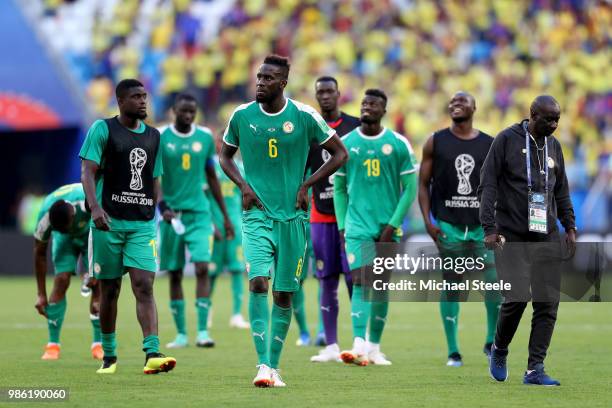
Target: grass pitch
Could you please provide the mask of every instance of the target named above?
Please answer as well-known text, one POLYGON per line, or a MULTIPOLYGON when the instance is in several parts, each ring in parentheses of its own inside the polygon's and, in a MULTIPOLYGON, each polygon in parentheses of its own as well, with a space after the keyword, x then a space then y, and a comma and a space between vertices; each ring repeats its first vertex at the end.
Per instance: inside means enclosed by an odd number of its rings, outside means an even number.
MULTIPOLYGON (((35 312, 35 281, 30 278, 2 278, 0 304, 0 387, 68 387, 69 401, 46 404, 42 406, 107 407, 210 407, 214 406, 263 407, 391 406, 464 407, 494 406, 505 407, 545 406, 566 407, 610 407, 612 379, 612 304, 566 303, 561 305, 556 329, 546 362, 549 373, 561 381, 562 387, 544 388, 521 385, 526 362, 531 309, 527 309, 509 355, 510 380, 504 384, 495 383, 488 375, 486 358, 483 353, 485 311, 483 304, 473 303, 462 304, 460 318, 460 346, 465 365, 460 368, 446 368, 446 347, 437 303, 392 303, 381 347, 394 364, 389 367, 361 367, 330 363, 316 364, 308 361, 319 350, 314 347, 296 347, 297 327, 293 321, 281 361, 282 375, 288 386, 284 389, 256 389, 250 383, 255 374, 256 358, 249 331, 228 328, 231 306, 229 279, 225 276, 219 280, 213 302, 213 326, 211 334, 218 344, 212 349, 189 348, 170 351, 162 347, 174 337, 174 328, 168 305, 168 278, 159 277, 155 289, 159 315, 162 351, 177 358, 177 367, 171 373, 147 376, 142 374, 144 355, 140 349, 142 337, 135 315, 134 300, 126 277, 120 299, 117 334, 119 363, 117 374, 109 376, 95 375, 99 363, 90 357, 91 328, 88 317, 88 300, 79 296, 78 283, 74 278, 68 296, 68 308, 61 339, 62 351, 61 360, 52 362, 39 360, 47 337, 45 320, 35 312)), ((339 321, 339 337, 341 348, 349 348, 351 343, 350 313, 346 290, 341 286, 341 307, 339 321)), ((186 279, 188 334, 193 342, 195 334, 194 279, 186 279)), ((316 280, 308 278, 306 285, 309 324, 314 335, 318 317, 316 313, 316 280)), ((41 406, 37 403, 23 403, 19 406, 41 406)), ((245 295, 244 316, 248 300, 245 295)), ((0 406, 13 406, 1 401, 0 406)))

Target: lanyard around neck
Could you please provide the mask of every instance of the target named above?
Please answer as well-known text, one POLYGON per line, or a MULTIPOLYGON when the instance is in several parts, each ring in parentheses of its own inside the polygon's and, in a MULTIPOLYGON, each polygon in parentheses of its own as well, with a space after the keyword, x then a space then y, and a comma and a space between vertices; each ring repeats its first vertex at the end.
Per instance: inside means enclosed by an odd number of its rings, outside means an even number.
MULTIPOLYGON (((527 180, 529 191, 532 189, 531 168, 530 143, 529 140, 534 137, 529 133, 526 121, 522 124, 526 134, 525 136, 526 160, 527 180)), ((548 193, 548 181, 549 177, 548 158, 548 153, 547 136, 544 139, 544 156, 543 161, 545 176, 545 192, 548 193)), ((538 161, 539 159, 538 147, 534 138, 534 143, 536 146, 536 153, 538 156, 538 161)))

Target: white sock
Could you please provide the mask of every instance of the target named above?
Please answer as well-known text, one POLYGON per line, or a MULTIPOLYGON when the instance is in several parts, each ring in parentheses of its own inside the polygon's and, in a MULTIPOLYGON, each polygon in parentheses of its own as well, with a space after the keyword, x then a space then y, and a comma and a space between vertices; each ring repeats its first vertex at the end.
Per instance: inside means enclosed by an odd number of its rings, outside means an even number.
POLYGON ((367 344, 367 348, 368 352, 380 352, 380 344, 379 344, 368 342, 367 344))
POLYGON ((366 350, 366 343, 365 339, 359 337, 355 337, 354 340, 353 346, 353 350, 357 352, 359 354, 365 354, 366 350))

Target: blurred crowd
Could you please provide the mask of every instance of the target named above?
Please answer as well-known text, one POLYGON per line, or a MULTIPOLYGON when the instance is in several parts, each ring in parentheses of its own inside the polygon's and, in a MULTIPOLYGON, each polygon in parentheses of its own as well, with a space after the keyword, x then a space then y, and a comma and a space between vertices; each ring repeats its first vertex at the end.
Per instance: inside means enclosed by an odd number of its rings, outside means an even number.
POLYGON ((610 50, 612 6, 605 0, 543 0, 523 1, 497 0, 209 0, 37 0, 43 3, 40 9, 41 28, 68 61, 84 90, 97 117, 115 114, 113 85, 123 77, 137 77, 145 83, 151 95, 151 116, 155 122, 167 120, 169 107, 176 93, 189 89, 200 101, 203 109, 201 120, 220 133, 234 105, 253 99, 255 70, 265 55, 272 52, 289 56, 292 64, 288 89, 289 96, 314 105, 314 80, 321 75, 333 75, 339 79, 343 110, 357 115, 362 92, 369 87, 383 88, 389 95, 387 124, 408 137, 418 149, 431 132, 448 124, 446 106, 450 95, 459 89, 472 93, 477 100, 476 127, 493 134, 528 115, 529 102, 540 93, 553 94, 562 106, 562 117, 557 136, 562 140, 574 188, 588 188, 600 169, 611 169, 612 137, 612 60, 610 50))

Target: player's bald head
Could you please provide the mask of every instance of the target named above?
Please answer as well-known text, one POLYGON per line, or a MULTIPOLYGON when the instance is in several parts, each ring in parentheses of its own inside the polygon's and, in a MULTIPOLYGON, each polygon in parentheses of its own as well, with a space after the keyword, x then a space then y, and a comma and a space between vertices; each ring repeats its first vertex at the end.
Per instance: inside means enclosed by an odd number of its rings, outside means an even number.
POLYGON ((472 107, 475 108, 475 97, 468 92, 464 91, 459 90, 461 91, 457 91, 451 98, 451 102, 454 99, 462 97, 468 100, 472 107))
POLYGON ((532 117, 535 115, 543 115, 551 112, 552 111, 560 111, 560 106, 556 99, 549 95, 540 95, 535 98, 531 104, 530 109, 530 113, 532 117))

